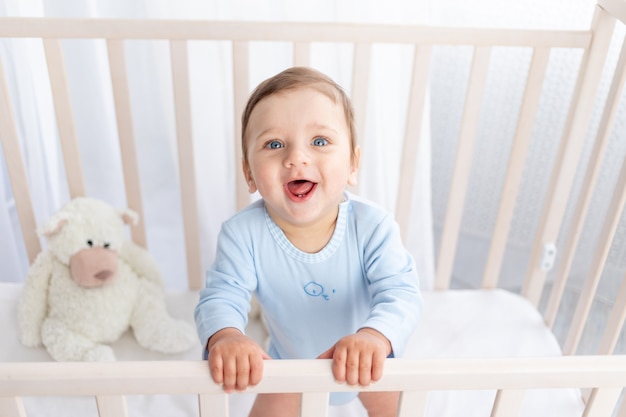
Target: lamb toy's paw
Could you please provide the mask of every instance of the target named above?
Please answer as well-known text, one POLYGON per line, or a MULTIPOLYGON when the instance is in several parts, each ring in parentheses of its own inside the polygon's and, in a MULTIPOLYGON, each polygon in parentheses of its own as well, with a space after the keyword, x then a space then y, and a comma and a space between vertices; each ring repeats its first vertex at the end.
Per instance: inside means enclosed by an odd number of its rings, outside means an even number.
POLYGON ((185 352, 198 343, 195 328, 187 322, 181 320, 171 321, 171 328, 169 331, 167 336, 160 339, 160 343, 158 343, 152 348, 155 350, 164 353, 171 353, 169 354, 185 352))
POLYGON ((135 336, 139 344, 151 350, 167 354, 182 353, 192 348, 198 341, 194 327, 188 322, 181 320, 168 320, 160 323, 158 329, 152 328, 149 333, 146 328, 140 329, 134 328, 135 336))
POLYGON ((86 352, 83 360, 87 362, 112 362, 116 360, 113 350, 111 347, 104 345, 95 345, 94 347, 86 352))
POLYGON ((36 348, 34 347, 39 347, 43 345, 42 343, 41 334, 39 330, 33 332, 22 331, 19 335, 19 339, 24 346, 31 347, 36 348))

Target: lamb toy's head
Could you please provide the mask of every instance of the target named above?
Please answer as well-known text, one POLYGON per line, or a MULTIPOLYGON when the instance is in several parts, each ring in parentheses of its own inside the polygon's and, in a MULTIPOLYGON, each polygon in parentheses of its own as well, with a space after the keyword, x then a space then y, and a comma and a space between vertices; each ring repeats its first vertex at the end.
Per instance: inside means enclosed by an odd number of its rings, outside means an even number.
POLYGON ((61 263, 69 266, 72 278, 75 282, 84 287, 98 287, 111 282, 116 278, 119 259, 118 255, 125 239, 125 224, 136 224, 138 215, 130 209, 119 210, 99 200, 83 197, 73 199, 50 218, 39 230, 39 234, 46 239, 48 248, 61 263))

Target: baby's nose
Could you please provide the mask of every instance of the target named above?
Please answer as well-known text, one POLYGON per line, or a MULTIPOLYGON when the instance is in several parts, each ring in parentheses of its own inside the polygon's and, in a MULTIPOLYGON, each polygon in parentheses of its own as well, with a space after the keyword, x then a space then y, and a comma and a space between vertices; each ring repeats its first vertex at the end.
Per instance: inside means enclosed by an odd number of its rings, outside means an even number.
POLYGON ((301 147, 293 146, 287 154, 285 160, 285 166, 288 167, 304 165, 308 165, 310 161, 310 157, 307 151, 301 147))

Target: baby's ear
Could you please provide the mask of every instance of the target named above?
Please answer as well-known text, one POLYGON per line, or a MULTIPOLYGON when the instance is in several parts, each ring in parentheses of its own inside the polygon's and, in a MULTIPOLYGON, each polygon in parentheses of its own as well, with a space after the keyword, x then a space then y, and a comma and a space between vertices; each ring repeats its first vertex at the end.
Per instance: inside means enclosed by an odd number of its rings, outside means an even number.
POLYGON ((350 174, 348 178, 348 185, 353 186, 357 185, 358 179, 358 169, 360 165, 361 149, 357 146, 354 151, 354 154, 351 160, 350 174))
POLYGON ((139 216, 136 212, 130 209, 126 208, 127 209, 119 209, 118 212, 125 224, 130 224, 128 225, 136 226, 137 225, 139 216))
POLYGON ((55 216, 54 216, 49 220, 38 230, 38 234, 46 238, 50 238, 60 232, 65 225, 69 222, 68 218, 63 214, 65 213, 61 213, 55 216))
POLYGON ((245 160, 242 160, 242 168, 244 177, 249 188, 248 190, 250 194, 251 194, 257 191, 257 188, 253 178, 251 172, 250 168, 248 164, 245 160))

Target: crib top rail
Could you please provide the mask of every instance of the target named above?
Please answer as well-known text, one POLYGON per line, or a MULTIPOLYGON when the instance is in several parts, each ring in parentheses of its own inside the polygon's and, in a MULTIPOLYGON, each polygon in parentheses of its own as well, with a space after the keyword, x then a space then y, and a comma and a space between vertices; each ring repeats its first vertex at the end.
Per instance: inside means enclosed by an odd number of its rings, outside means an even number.
POLYGON ((94 38, 125 40, 159 39, 170 40, 215 40, 234 41, 335 42, 363 42, 454 45, 552 47, 564 48, 583 48, 589 45, 592 33, 588 30, 544 30, 536 29, 437 27, 426 26, 344 23, 223 21, 143 19, 71 18, 34 18, 0 17, 0 37, 85 39, 94 38))
MULTIPOLYGON (((303 415, 327 416, 329 392, 364 391, 402 391, 398 416, 407 416, 424 409, 429 391, 442 390, 498 390, 494 410, 514 410, 521 402, 524 390, 538 388, 538 380, 542 388, 593 388, 585 415, 608 416, 615 406, 622 388, 626 386, 626 356, 609 356, 576 356, 553 358, 526 358, 414 360, 392 359, 386 362, 385 374, 381 380, 368 388, 336 383, 332 378, 330 360, 296 360, 270 361, 266 363, 263 380, 256 386, 248 389, 249 393, 287 392, 303 393, 303 415)), ((21 396, 96 396, 101 417, 122 411, 125 416, 125 395, 199 394, 200 415, 228 416, 228 395, 210 379, 206 362, 124 362, 108 364, 98 363, 0 363, 0 409, 4 415, 23 415, 10 412, 22 409, 21 396)))
MULTIPOLYGON (((385 362, 385 375, 372 386, 364 387, 337 383, 332 377, 331 360, 285 360, 265 362, 263 380, 257 385, 246 390, 251 393, 269 393, 273 392, 296 393, 311 391, 311 387, 323 392, 376 391, 392 391, 400 389, 404 391, 563 388, 607 388, 626 387, 626 355, 576 355, 558 357, 502 358, 391 359, 385 362)), ((112 363, 70 363, 48 362, 0 363, 0 393, 4 396, 29 396, 142 395, 175 394, 224 394, 220 385, 213 383, 206 361, 139 361, 125 361, 112 363)))

